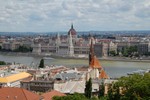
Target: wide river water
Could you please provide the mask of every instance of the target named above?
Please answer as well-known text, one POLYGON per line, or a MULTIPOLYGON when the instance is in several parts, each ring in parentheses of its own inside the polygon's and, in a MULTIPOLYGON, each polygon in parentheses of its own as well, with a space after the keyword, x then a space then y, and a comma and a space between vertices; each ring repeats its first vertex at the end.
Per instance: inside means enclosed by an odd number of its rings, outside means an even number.
MULTIPOLYGON (((112 78, 114 78, 122 76, 127 75, 128 71, 129 72, 135 71, 141 69, 145 70, 150 68, 150 62, 132 62, 116 61, 100 61, 100 62, 102 66, 105 70, 108 75, 112 78)), ((17 63, 21 63, 29 66, 38 66, 41 58, 39 57, 20 56, 10 55, 4 55, 0 54, 0 61, 13 62, 17 63)), ((88 66, 88 60, 82 59, 60 59, 56 58, 58 59, 46 59, 45 62, 46 65, 64 65, 70 67, 75 67, 88 66)))

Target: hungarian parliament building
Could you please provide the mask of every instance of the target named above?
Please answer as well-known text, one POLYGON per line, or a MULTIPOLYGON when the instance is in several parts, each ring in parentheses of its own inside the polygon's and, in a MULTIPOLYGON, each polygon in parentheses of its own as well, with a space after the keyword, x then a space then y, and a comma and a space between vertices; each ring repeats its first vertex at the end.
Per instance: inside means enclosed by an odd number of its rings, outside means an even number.
POLYGON ((45 38, 35 39, 33 45, 32 44, 33 50, 32 52, 35 54, 42 55, 52 55, 68 57, 88 57, 90 45, 92 39, 94 46, 95 54, 99 57, 107 56, 108 54, 108 48, 110 48, 111 44, 114 50, 116 49, 113 47, 116 47, 114 43, 113 44, 109 43, 110 44, 106 43, 97 41, 97 39, 95 39, 91 36, 87 39, 82 38, 78 38, 77 33, 72 24, 71 27, 71 28, 65 36, 60 36, 58 33, 56 37, 50 39, 49 37, 47 40, 45 38))

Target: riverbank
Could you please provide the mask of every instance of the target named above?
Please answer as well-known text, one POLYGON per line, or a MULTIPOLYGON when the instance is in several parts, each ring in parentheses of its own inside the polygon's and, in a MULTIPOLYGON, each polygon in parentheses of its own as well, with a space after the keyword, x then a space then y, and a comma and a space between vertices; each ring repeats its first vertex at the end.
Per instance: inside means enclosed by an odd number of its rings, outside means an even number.
POLYGON ((106 58, 99 58, 100 60, 107 61, 117 61, 130 62, 145 62, 150 63, 150 59, 134 59, 136 58, 132 59, 127 57, 108 57, 106 58))
MULTIPOLYGON (((140 61, 139 63, 138 61, 136 62, 131 61, 129 62, 126 61, 125 63, 125 60, 123 61, 111 60, 111 61, 107 59, 108 60, 103 60, 105 59, 101 60, 100 61, 101 66, 105 69, 105 70, 110 77, 111 75, 111 78, 114 78, 122 76, 127 75, 128 72, 130 72, 142 69, 142 70, 146 70, 150 68, 150 63, 146 62, 142 62, 140 61)), ((33 67, 37 67, 39 64, 42 57, 36 56, 26 55, 28 56, 20 55, 16 55, 18 56, 10 54, 5 55, 5 53, 3 56, 0 52, 0 60, 7 62, 13 63, 15 63, 13 62, 18 63, 33 67)), ((53 65, 60 66, 74 67, 90 66, 89 65, 88 59, 76 59, 60 58, 60 56, 57 60, 57 58, 51 59, 46 59, 44 62, 47 67, 47 65, 49 66, 53 65)), ((50 58, 52 57, 47 57, 50 58)))
MULTIPOLYGON (((56 59, 80 59, 78 60, 83 59, 88 60, 88 58, 82 57, 83 58, 79 57, 72 57, 66 56, 52 55, 48 55, 44 56, 46 55, 41 55, 30 53, 24 53, 10 52, 0 52, 1 55, 14 56, 21 56, 34 57, 43 58, 44 57, 48 57, 56 59)), ((150 58, 142 59, 144 58, 140 59, 135 59, 137 58, 132 59, 128 57, 102 57, 97 59, 100 59, 102 61, 116 61, 131 62, 145 62, 150 63, 150 58)))

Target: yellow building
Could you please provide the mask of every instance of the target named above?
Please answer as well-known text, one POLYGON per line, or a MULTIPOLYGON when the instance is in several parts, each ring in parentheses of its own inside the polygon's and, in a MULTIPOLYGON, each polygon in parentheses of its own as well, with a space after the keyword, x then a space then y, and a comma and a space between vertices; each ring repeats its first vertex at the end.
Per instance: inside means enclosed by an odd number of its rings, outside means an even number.
POLYGON ((8 76, 2 77, 0 77, 0 86, 3 87, 20 87, 20 82, 21 80, 26 78, 30 76, 31 76, 31 74, 24 72, 20 72, 22 73, 13 74, 8 76))

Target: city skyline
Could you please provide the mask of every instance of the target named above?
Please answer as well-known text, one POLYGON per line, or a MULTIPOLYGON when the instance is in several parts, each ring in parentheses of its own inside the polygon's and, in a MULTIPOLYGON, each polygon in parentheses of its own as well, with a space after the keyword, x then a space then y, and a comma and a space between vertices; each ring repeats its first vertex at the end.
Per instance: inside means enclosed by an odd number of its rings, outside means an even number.
POLYGON ((71 0, 73 1, 67 0, 33 0, 15 0, 11 1, 11 0, 4 1, 0 0, 0 8, 1 12, 0 17, 0 31, 3 32, 25 32, 29 31, 34 32, 52 32, 65 31, 69 29, 71 24, 73 23, 74 24, 74 28, 78 31, 88 31, 92 30, 97 31, 104 31, 125 30, 149 30, 150 22, 149 24, 150 18, 150 1, 148 0, 131 0, 133 1, 127 0, 101 0, 103 1, 97 0, 81 0, 83 1, 77 0, 71 0))

